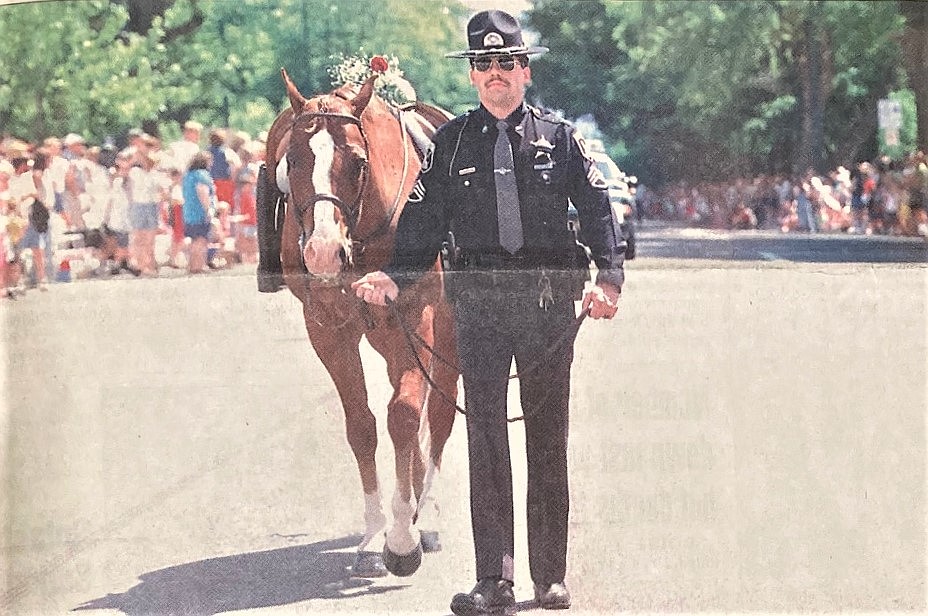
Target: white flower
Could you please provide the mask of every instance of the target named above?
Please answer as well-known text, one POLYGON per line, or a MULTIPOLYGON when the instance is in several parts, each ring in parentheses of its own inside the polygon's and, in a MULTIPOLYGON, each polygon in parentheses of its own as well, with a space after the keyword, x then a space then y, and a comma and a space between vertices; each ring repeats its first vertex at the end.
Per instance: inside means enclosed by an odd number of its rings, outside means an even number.
MULTIPOLYGON (((375 93, 390 104, 396 106, 415 102, 417 97, 413 86, 403 77, 403 73, 398 67, 398 61, 396 57, 390 57, 388 61, 388 69, 375 80, 375 93)), ((331 57, 333 63, 327 70, 331 80, 332 86, 336 88, 346 84, 353 84, 359 86, 371 75, 370 62, 371 57, 366 55, 361 48, 356 55, 346 56, 341 54, 331 57)))

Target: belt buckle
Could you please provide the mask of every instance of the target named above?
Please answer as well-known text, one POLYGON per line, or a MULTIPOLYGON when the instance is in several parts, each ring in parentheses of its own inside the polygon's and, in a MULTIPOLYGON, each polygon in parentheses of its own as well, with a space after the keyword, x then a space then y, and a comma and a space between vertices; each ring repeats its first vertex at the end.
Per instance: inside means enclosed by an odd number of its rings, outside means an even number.
POLYGON ((542 271, 541 277, 540 277, 538 282, 539 292, 539 307, 545 311, 548 311, 550 307, 554 302, 553 293, 549 277, 545 271, 542 271))

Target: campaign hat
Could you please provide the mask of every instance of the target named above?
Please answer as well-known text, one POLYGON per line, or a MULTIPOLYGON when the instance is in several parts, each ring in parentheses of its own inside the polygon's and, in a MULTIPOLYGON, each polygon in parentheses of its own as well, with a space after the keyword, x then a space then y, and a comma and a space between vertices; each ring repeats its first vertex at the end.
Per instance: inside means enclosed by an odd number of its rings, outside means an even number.
POLYGON ((536 55, 546 52, 549 48, 538 46, 529 46, 524 43, 521 28, 515 17, 503 11, 497 10, 490 10, 477 13, 470 20, 467 25, 468 49, 446 54, 448 58, 472 58, 489 55, 536 55))

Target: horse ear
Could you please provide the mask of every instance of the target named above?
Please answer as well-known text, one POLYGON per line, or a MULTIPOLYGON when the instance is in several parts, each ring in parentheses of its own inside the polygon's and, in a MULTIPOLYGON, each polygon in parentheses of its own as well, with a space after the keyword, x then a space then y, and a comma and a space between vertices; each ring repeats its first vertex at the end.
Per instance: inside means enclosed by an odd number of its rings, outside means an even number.
POLYGON ((287 91, 293 111, 296 115, 301 112, 307 100, 297 89, 295 85, 289 77, 287 71, 283 68, 281 68, 281 74, 286 86, 287 91))
POLYGON ((374 74, 367 79, 362 86, 357 96, 351 101, 352 111, 354 116, 360 119, 363 112, 369 103, 374 93, 374 82, 379 76, 378 74, 374 74))

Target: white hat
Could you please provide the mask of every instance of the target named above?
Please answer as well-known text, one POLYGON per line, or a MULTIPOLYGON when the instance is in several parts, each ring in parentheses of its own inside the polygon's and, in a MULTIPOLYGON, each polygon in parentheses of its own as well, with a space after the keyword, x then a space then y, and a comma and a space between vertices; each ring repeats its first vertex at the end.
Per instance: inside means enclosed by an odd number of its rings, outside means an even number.
POLYGON ((81 135, 74 133, 68 133, 64 138, 62 142, 64 146, 68 147, 77 144, 82 144, 86 143, 84 139, 81 135))

